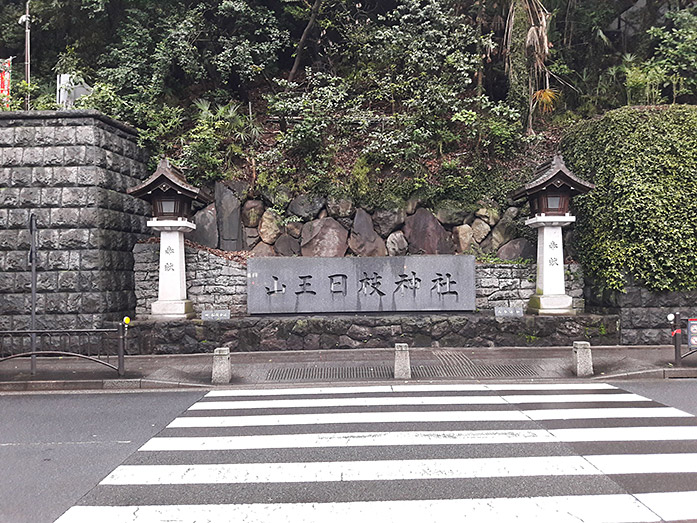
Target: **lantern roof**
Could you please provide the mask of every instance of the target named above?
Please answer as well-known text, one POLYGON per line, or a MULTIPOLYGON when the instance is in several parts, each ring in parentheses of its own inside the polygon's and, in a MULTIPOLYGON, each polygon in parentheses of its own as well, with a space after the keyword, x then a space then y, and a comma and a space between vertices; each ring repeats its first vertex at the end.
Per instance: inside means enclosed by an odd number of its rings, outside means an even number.
POLYGON ((512 196, 513 200, 517 200, 534 195, 550 188, 559 190, 563 188, 573 196, 586 193, 595 188, 594 184, 576 177, 566 166, 561 155, 557 154, 550 160, 538 166, 535 172, 536 176, 533 180, 514 192, 512 196))
POLYGON ((162 158, 159 163, 154 173, 140 184, 127 189, 127 193, 135 197, 150 200, 150 196, 157 190, 164 192, 172 191, 190 198, 195 201, 205 204, 211 203, 213 199, 211 195, 204 189, 193 186, 187 182, 183 173, 177 168, 171 164, 167 158, 162 158))

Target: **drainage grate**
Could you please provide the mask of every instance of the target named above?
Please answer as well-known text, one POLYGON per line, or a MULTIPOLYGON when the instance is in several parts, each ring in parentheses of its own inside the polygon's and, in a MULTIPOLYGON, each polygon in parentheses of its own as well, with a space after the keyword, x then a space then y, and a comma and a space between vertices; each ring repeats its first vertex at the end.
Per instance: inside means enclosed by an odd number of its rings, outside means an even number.
POLYGON ((472 360, 469 359, 467 355, 461 352, 440 350, 433 350, 432 352, 435 357, 444 365, 448 366, 453 365, 462 365, 467 366, 473 364, 472 360))
MULTIPOLYGON (((266 381, 275 382, 300 381, 322 381, 368 379, 389 379, 393 377, 393 367, 383 366, 361 367, 353 367, 283 367, 271 369, 267 374, 266 381)), ((412 377, 417 378, 459 378, 534 377, 538 375, 535 369, 525 364, 501 364, 491 365, 469 363, 465 365, 461 364, 445 365, 424 365, 412 366, 412 377)))
POLYGON ((490 365, 470 363, 466 365, 421 365, 412 367, 412 376, 415 378, 436 378, 441 377, 464 378, 485 378, 508 377, 534 377, 538 375, 535 369, 525 364, 504 364, 490 365))
POLYGON ((448 350, 434 350, 433 354, 443 365, 425 365, 412 368, 412 375, 425 378, 436 377, 532 377, 539 375, 535 369, 525 364, 486 364, 473 361, 463 352, 448 350))
POLYGON ((385 366, 374 366, 370 367, 307 367, 279 368, 271 369, 267 375, 266 381, 274 381, 278 382, 285 381, 334 380, 369 379, 387 379, 393 377, 393 371, 391 367, 385 366))

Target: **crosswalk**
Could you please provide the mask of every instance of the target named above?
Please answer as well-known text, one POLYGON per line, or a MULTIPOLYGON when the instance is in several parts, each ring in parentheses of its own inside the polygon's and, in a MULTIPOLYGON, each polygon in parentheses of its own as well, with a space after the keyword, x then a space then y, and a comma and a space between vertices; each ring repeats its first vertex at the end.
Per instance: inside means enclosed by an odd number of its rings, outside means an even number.
POLYGON ((535 384, 425 384, 211 391, 144 445, 60 518, 57 523, 223 522, 384 523, 463 521, 608 522, 678 521, 697 519, 697 417, 603 383, 535 384))

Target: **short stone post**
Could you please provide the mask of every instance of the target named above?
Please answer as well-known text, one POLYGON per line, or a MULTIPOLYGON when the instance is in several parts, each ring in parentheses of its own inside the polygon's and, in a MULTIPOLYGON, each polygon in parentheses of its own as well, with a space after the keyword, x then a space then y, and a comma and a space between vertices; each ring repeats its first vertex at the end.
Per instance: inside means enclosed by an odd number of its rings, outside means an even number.
POLYGON ((411 371, 409 349, 408 345, 403 343, 396 343, 395 348, 394 379, 403 379, 405 380, 411 379, 411 371))
POLYGON ((592 361, 591 346, 589 342, 579 341, 573 341, 573 370, 577 377, 586 377, 591 376, 594 374, 592 361))
POLYGON ((214 350, 212 371, 212 384, 228 384, 231 380, 232 375, 231 371, 230 356, 230 350, 226 347, 221 348, 217 348, 214 350))

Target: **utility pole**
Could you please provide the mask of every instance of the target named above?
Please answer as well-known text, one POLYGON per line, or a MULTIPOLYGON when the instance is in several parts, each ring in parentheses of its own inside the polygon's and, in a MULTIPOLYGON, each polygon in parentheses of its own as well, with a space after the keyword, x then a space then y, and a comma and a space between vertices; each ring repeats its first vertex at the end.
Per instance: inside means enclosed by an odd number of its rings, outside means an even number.
POLYGON ((30 97, 31 75, 31 71, 30 32, 30 16, 29 12, 30 6, 30 0, 27 0, 26 4, 25 13, 19 20, 19 23, 25 25, 25 79, 27 86, 27 90, 25 98, 25 110, 30 110, 30 97))

